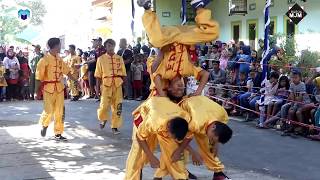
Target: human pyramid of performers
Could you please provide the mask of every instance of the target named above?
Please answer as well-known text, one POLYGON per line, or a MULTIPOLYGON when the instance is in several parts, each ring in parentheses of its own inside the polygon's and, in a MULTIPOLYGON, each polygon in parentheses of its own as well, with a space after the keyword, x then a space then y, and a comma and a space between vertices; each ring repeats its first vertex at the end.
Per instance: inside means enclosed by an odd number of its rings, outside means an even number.
MULTIPOLYGON (((151 92, 149 98, 133 111, 133 123, 132 146, 127 160, 125 180, 143 180, 142 168, 148 163, 155 169, 154 179, 159 180, 168 175, 177 180, 194 179, 198 178, 186 169, 186 165, 189 153, 194 165, 198 166, 204 164, 213 174, 213 180, 221 180, 230 179, 223 173, 224 167, 217 155, 219 143, 224 144, 232 138, 232 131, 227 124, 229 118, 224 108, 201 94, 208 80, 208 72, 192 64, 189 51, 198 43, 203 43, 215 40, 219 34, 219 24, 211 19, 211 11, 205 8, 212 0, 192 0, 191 4, 197 14, 195 18, 196 25, 161 27, 155 12, 151 11, 151 0, 138 0, 138 5, 146 9, 142 20, 151 45, 158 50, 156 55, 150 56, 147 64, 152 83, 150 87, 151 92), (199 82, 199 86, 195 92, 186 96, 184 77, 194 76, 199 82), (199 150, 194 149, 189 144, 194 137, 199 150), (159 159, 153 154, 159 144, 161 154, 159 159)), ((53 115, 55 119, 54 130, 56 140, 67 141, 62 135, 64 128, 64 97, 62 79, 64 74, 69 77, 69 84, 73 87, 76 80, 74 75, 81 66, 76 59, 70 59, 72 66, 68 66, 58 55, 61 47, 60 41, 57 37, 48 40, 49 53, 40 60, 37 69, 36 78, 44 84, 44 110, 40 119, 42 125, 41 136, 46 136, 46 131, 53 115)), ((126 74, 125 66, 122 57, 114 53, 115 42, 109 38, 104 44, 107 52, 98 58, 95 75, 100 86, 101 96, 100 106, 97 112, 101 130, 105 127, 108 117, 110 106, 112 111, 111 126, 114 134, 119 134, 119 129, 122 124, 122 84, 126 74)))

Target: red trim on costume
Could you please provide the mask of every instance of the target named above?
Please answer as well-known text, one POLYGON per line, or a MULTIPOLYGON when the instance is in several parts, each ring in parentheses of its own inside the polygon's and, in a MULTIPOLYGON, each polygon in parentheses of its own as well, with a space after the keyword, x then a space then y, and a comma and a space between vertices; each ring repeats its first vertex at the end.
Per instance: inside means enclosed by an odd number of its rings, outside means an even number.
POLYGON ((136 119, 134 121, 135 126, 138 128, 139 126, 143 121, 143 119, 141 115, 138 115, 140 116, 136 119))

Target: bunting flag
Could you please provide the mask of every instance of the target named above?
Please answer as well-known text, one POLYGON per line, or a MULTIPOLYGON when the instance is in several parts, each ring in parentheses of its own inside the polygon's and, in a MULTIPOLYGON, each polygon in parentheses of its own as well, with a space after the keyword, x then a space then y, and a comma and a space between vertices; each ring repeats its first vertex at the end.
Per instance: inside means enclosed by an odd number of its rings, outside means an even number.
POLYGON ((268 69, 268 65, 267 65, 270 58, 270 52, 269 54, 270 49, 269 42, 270 21, 269 10, 271 4, 271 0, 266 0, 266 3, 264 11, 265 24, 264 37, 264 48, 263 57, 261 63, 262 71, 262 75, 261 80, 262 78, 261 89, 261 96, 259 104, 260 104, 260 110, 262 115, 260 117, 259 126, 263 126, 262 123, 264 122, 265 116, 265 107, 264 103, 265 99, 265 87, 267 79, 268 69))
POLYGON ((182 5, 181 6, 181 25, 184 25, 187 21, 187 11, 186 13, 187 9, 187 4, 186 0, 181 0, 182 5))
POLYGON ((133 38, 134 36, 134 29, 135 21, 134 23, 135 15, 135 4, 134 6, 135 1, 133 0, 131 0, 132 8, 132 17, 131 28, 133 38))

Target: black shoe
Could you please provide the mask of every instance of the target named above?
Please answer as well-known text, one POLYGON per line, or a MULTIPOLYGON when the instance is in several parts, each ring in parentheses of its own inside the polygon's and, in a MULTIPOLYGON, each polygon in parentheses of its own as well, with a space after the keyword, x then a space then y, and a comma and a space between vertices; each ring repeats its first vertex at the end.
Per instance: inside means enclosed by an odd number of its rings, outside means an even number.
POLYGON ((46 136, 47 128, 49 127, 44 127, 44 125, 41 131, 41 136, 44 137, 46 136))
POLYGON ((214 173, 213 180, 229 180, 230 178, 226 176, 223 172, 217 172, 219 173, 214 173))
POLYGON ((155 178, 157 177, 153 178, 153 180, 162 180, 162 178, 155 178))
POLYGON ((55 139, 58 141, 67 141, 67 138, 63 137, 61 134, 57 134, 56 136, 55 134, 55 139))
POLYGON ((197 177, 195 175, 188 171, 189 175, 188 173, 188 179, 197 179, 197 177))
POLYGON ((112 128, 112 131, 114 135, 116 135, 120 134, 120 130, 119 132, 118 128, 112 128))
POLYGON ((138 0, 137 3, 141 8, 142 6, 145 10, 149 10, 151 7, 151 3, 152 5, 151 0, 138 0))
POLYGON ((107 121, 104 121, 100 123, 100 129, 104 129, 105 126, 107 121))
POLYGON ((285 131, 280 135, 284 137, 286 136, 290 136, 291 134, 287 131, 285 131))

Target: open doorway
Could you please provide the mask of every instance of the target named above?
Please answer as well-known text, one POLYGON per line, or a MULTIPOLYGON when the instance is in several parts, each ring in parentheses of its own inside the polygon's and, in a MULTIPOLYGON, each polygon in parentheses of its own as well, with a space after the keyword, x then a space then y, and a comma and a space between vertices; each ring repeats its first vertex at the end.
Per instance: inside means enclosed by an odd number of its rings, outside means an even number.
POLYGON ((234 43, 238 43, 240 41, 241 35, 241 21, 236 21, 238 22, 232 22, 231 25, 231 33, 232 39, 236 42, 234 43))
POLYGON ((247 29, 248 33, 247 31, 248 36, 249 44, 252 49, 256 49, 257 44, 258 40, 258 20, 248 20, 247 25, 247 29))

